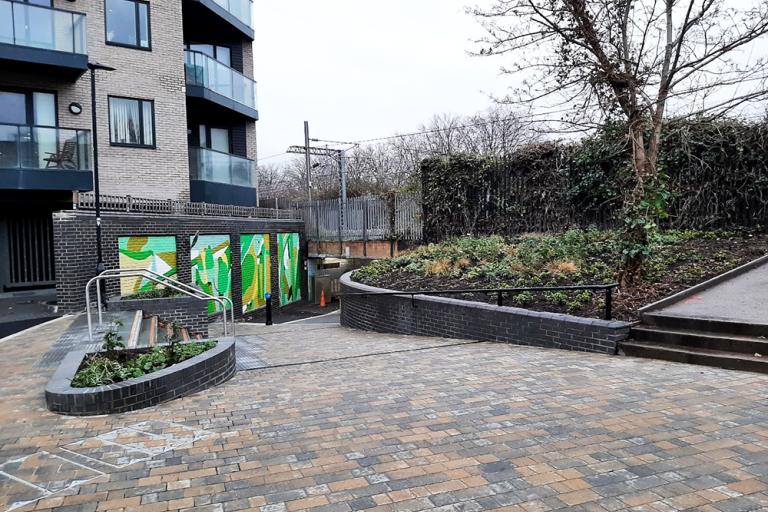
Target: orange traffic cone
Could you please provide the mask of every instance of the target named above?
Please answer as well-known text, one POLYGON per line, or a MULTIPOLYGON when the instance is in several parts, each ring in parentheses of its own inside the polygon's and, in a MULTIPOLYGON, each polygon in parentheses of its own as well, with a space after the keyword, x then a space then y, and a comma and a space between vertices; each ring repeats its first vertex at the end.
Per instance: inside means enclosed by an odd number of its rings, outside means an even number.
POLYGON ((325 308, 326 307, 326 303, 324 289, 322 289, 321 292, 320 302, 320 306, 321 308, 325 308))

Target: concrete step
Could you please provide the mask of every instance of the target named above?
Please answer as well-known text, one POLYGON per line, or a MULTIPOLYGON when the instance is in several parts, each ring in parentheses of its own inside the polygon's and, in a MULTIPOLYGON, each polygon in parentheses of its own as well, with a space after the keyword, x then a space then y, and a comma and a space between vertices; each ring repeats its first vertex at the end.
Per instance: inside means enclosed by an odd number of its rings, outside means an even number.
POLYGON ((136 348, 143 348, 151 346, 151 339, 157 335, 153 336, 153 332, 156 331, 156 325, 153 325, 152 317, 147 318, 143 318, 141 323, 141 327, 136 348))
POLYGON ((760 337, 761 336, 768 337, 768 324, 745 323, 710 319, 706 318, 684 317, 658 313, 642 313, 641 318, 643 325, 670 329, 696 331, 700 331, 712 333, 720 333, 728 335, 760 337))
POLYGON ((132 318, 128 335, 124 342, 126 348, 132 349, 133 348, 137 348, 142 327, 143 319, 143 312, 139 310, 134 312, 133 318, 132 318))
POLYGON ((756 353, 768 356, 768 339, 762 337, 733 335, 729 334, 657 327, 655 326, 640 325, 631 329, 630 336, 632 340, 642 342, 654 342, 672 345, 748 354, 752 355, 756 353))
POLYGON ((768 373, 768 357, 759 357, 749 354, 701 348, 694 348, 677 345, 661 343, 633 341, 619 343, 620 353, 629 356, 656 359, 682 363, 702 365, 729 369, 764 373, 768 373))

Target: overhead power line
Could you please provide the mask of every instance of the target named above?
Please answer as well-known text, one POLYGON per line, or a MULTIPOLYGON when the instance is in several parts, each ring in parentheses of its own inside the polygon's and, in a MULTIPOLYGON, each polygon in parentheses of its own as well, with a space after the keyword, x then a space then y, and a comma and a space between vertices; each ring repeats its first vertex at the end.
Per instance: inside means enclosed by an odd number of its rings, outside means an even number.
POLYGON ((475 123, 426 130, 402 134, 365 139, 354 141, 338 141, 312 138, 311 142, 322 142, 332 144, 356 146, 362 144, 398 139, 414 136, 431 134, 458 129, 462 129, 495 124, 518 120, 533 120, 537 117, 545 115, 550 115, 563 113, 572 111, 569 109, 561 109, 563 110, 544 112, 537 114, 531 114, 526 116, 520 115, 511 116, 499 119, 488 120, 475 123))

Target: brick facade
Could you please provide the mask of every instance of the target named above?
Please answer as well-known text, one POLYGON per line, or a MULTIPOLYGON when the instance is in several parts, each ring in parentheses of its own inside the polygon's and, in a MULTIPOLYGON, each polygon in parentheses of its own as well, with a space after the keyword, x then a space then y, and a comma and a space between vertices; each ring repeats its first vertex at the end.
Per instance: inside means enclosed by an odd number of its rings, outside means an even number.
MULTIPOLYGON (((435 296, 417 296, 412 300, 410 295, 377 295, 379 296, 343 297, 341 304, 341 324, 347 327, 378 332, 466 339, 611 354, 615 354, 619 342, 628 338, 630 323, 583 318, 560 314, 539 312, 435 296)), ((341 277, 342 293, 370 293, 391 291, 359 284, 351 280, 351 272, 341 277)))
MULTIPOLYGON (((97 121, 101 193, 149 198, 190 200, 188 147, 188 121, 184 61, 183 2, 174 0, 149 0, 151 51, 108 45, 105 40, 105 0, 76 1, 54 0, 53 7, 86 14, 88 61, 114 67, 115 71, 97 71, 97 121), (110 146, 108 99, 109 95, 154 100, 155 149, 110 146)), ((92 130, 91 112, 90 75, 87 71, 75 81, 69 81, 44 74, 4 69, 0 76, 0 87, 50 91, 57 94, 58 127, 92 130), (75 115, 68 110, 73 101, 82 105, 82 113, 75 115)), ((228 42, 236 47, 243 60, 243 75, 253 78, 253 54, 250 40, 228 42)), ((256 159, 256 122, 247 121, 245 125, 247 158, 256 159)))
MULTIPOLYGON (((202 217, 117 213, 102 214, 102 245, 106 269, 119 269, 118 238, 128 236, 176 236, 178 279, 189 284, 192 280, 190 260, 190 237, 196 234, 228 234, 230 238, 232 259, 232 296, 236 318, 242 315, 242 292, 240 256, 240 234, 270 234, 273 305, 279 305, 279 265, 277 233, 299 233, 301 240, 301 261, 306 262, 306 247, 303 222, 294 220, 250 219, 246 218, 202 217)), ((88 280, 95 275, 96 261, 95 217, 93 212, 77 211, 61 211, 53 214, 54 241, 56 258, 56 288, 59 311, 65 313, 79 312, 85 308, 84 288, 88 280)), ((107 296, 119 295, 119 283, 115 280, 107 283, 107 296)), ((302 272, 301 297, 307 297, 306 272, 302 272)))

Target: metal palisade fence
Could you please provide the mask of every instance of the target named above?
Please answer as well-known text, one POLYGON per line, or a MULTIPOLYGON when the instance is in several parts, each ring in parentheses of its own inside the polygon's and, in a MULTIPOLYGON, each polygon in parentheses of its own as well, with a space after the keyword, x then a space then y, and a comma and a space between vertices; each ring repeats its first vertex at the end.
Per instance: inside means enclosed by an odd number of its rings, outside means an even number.
POLYGON ((345 208, 341 199, 313 201, 309 207, 306 203, 301 207, 308 239, 320 241, 343 240, 405 240, 418 241, 422 239, 422 218, 421 205, 418 195, 403 195, 384 197, 363 196, 348 199, 345 208))
MULTIPOLYGON (((188 202, 169 199, 156 199, 100 194, 100 207, 102 211, 117 212, 157 214, 200 216, 209 216, 255 218, 286 220, 297 220, 301 218, 301 212, 289 209, 279 209, 195 202, 188 202)), ((79 193, 76 198, 75 205, 76 209, 95 210, 95 195, 91 193, 79 193)))

